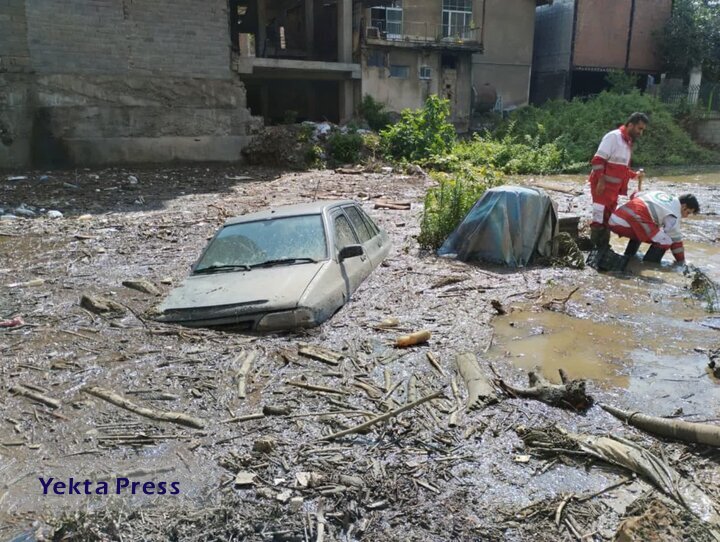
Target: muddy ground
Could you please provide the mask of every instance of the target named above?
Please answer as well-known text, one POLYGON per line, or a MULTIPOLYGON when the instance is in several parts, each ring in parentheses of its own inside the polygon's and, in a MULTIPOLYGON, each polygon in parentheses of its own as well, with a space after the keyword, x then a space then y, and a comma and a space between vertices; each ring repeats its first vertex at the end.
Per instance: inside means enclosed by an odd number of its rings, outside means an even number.
MULTIPOLYGON (((510 396, 484 409, 451 415, 465 400, 466 388, 455 372, 454 355, 467 350, 478 355, 482 369, 492 376, 490 365, 508 382, 525 386, 529 359, 545 364, 549 377, 561 365, 577 378, 585 377, 594 400, 663 416, 684 414, 692 421, 718 418, 718 386, 704 368, 716 333, 704 302, 688 292, 689 279, 668 265, 650 268, 633 261, 632 274, 620 277, 562 268, 536 267, 514 271, 442 260, 419 250, 416 239, 428 177, 393 174, 286 173, 256 168, 213 167, 21 173, 25 180, 0 180, 0 206, 8 213, 23 203, 36 208, 39 217, 0 220, 0 320, 21 316, 25 325, 0 329, 0 539, 127 540, 548 540, 627 540, 712 540, 707 524, 642 480, 606 463, 570 453, 541 454, 524 445, 516 429, 554 424, 579 433, 620 435, 655 451, 686 478, 695 480, 715 501, 720 500, 720 455, 714 449, 661 441, 626 426, 596 406, 581 414, 510 396), (147 278, 165 293, 182 279, 206 242, 225 218, 271 205, 309 201, 315 198, 350 198, 365 201, 365 209, 393 238, 392 254, 333 319, 314 330, 261 337, 164 325, 151 321, 150 310, 162 299, 121 286, 124 280, 147 278), (108 480, 113 488, 118 478, 179 484, 180 494, 172 495, 43 495, 40 478, 108 480), (146 407, 189 414, 204 421, 203 429, 149 420, 84 392, 92 385, 108 389, 146 407), (446 395, 362 432, 327 443, 323 437, 437 390, 446 395), (83 294, 109 297, 125 308, 119 316, 96 315, 79 305, 83 294), (250 350, 259 352, 247 381, 247 398, 238 398, 238 355, 250 350), (398 351, 391 345, 397 335, 422 329, 433 332, 429 343, 398 351), (335 365, 299 355, 299 345, 308 343, 343 354, 335 365), (373 198, 413 201, 410 211, 374 210, 373 198), (59 408, 16 394, 19 385, 59 402, 59 408), (399 329, 382 330, 376 324, 392 316, 400 321, 399 329), (289 385, 290 380, 330 388, 331 393, 289 385), (60 210, 62 218, 48 218, 40 209, 60 210), (496 321, 494 302, 509 313, 496 321), (577 286, 582 287, 565 303, 547 303, 565 298, 577 286), (270 406, 286 414, 260 416, 270 406)), ((654 185, 676 191, 691 186, 709 213, 687 225, 690 253, 715 273, 720 203, 713 181, 693 177, 654 185)), ((588 194, 574 178, 542 179, 562 211, 587 215, 588 194)))

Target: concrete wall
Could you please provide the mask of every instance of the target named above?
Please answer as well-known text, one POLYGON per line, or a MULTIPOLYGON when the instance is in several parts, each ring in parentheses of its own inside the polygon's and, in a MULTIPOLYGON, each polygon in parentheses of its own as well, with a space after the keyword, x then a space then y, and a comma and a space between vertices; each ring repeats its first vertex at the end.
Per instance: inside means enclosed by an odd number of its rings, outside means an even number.
POLYGON ((535 12, 536 0, 487 0, 485 11, 484 53, 473 55, 473 86, 477 89, 488 83, 495 88, 505 107, 510 107, 524 105, 528 103, 532 61, 535 12))
POLYGON ((0 90, 5 90, 0 101, 0 122, 11 117, 10 128, 17 136, 10 146, 0 144, 0 167, 27 166, 31 160, 36 164, 65 165, 182 160, 237 160, 255 125, 246 108, 244 87, 230 70, 230 45, 226 0, 156 0, 6 0, 0 3, 0 90), (12 74, 9 65, 22 66, 22 73, 12 74))
POLYGON ((369 94, 375 99, 383 103, 388 110, 399 112, 407 108, 415 109, 421 106, 430 94, 440 94, 440 53, 432 52, 424 54, 414 49, 405 49, 393 48, 385 51, 386 65, 383 67, 367 66, 367 52, 363 54, 362 69, 362 95, 369 94), (390 77, 390 65, 407 65, 409 69, 408 79, 390 77), (428 65, 432 70, 432 78, 428 80, 419 80, 419 65, 428 65))
POLYGON ((698 140, 703 143, 718 146, 720 146, 720 116, 706 119, 698 121, 695 131, 695 135, 698 140))

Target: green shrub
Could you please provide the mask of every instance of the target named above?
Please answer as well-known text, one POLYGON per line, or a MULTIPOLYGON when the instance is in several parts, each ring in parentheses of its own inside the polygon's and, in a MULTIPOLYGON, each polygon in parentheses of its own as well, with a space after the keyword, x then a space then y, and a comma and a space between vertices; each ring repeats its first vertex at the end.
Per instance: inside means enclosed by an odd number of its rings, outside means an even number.
POLYGON ((650 125, 636 145, 633 155, 633 165, 639 166, 717 163, 720 159, 718 154, 698 146, 674 119, 670 109, 656 98, 634 91, 623 95, 606 92, 588 100, 556 101, 549 102, 540 107, 530 106, 516 110, 511 116, 511 122, 505 124, 492 135, 501 140, 507 135, 524 134, 537 139, 537 144, 541 147, 551 142, 564 151, 563 169, 567 170, 577 163, 588 164, 604 134, 625 122, 633 111, 642 111, 650 116, 650 125))
POLYGON ((485 192, 489 188, 501 184, 503 178, 492 169, 487 167, 475 168, 465 164, 457 167, 453 173, 431 172, 432 177, 437 181, 438 185, 429 189, 425 197, 423 217, 421 223, 421 230, 418 240, 421 247, 429 249, 437 249, 460 223, 474 204, 485 192))
POLYGON ((452 124, 447 120, 450 113, 449 101, 432 94, 426 101, 423 108, 416 110, 404 110, 400 121, 394 125, 388 127, 380 133, 381 139, 387 155, 391 158, 398 160, 405 160, 413 162, 421 162, 435 156, 443 156, 450 152, 456 138, 455 130, 452 124))
POLYGON ((621 70, 611 70, 606 75, 605 80, 609 87, 608 91, 612 93, 621 94, 628 94, 637 88, 637 76, 625 72, 621 70))
POLYGON ((489 166, 509 174, 522 174, 529 173, 546 174, 563 170, 567 164, 564 150, 554 142, 542 143, 542 127, 539 127, 539 133, 532 137, 528 135, 521 137, 515 134, 511 125, 503 139, 495 139, 487 132, 483 137, 477 134, 469 141, 460 142, 455 146, 453 154, 461 160, 467 161, 476 166, 489 166))
POLYGON ((321 146, 317 145, 313 145, 307 149, 305 156, 305 160, 308 167, 315 169, 325 169, 324 152, 321 146))
POLYGON ((370 129, 378 132, 386 128, 391 123, 391 119, 389 114, 382 103, 375 100, 369 95, 365 95, 359 107, 359 113, 367 122, 370 129))
POLYGON ((334 132, 328 139, 328 150, 333 159, 341 163, 355 163, 359 161, 360 157, 360 153, 363 147, 363 139, 361 135, 354 131, 350 131, 346 133, 334 132))

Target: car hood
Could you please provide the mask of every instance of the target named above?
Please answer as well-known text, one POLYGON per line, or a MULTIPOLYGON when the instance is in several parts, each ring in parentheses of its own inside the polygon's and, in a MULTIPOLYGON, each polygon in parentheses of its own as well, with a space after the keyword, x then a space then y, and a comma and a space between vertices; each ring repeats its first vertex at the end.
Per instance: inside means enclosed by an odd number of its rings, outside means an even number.
POLYGON ((295 307, 310 282, 326 262, 285 265, 266 268, 257 268, 247 271, 220 272, 212 274, 190 276, 171 292, 165 301, 160 305, 159 310, 194 309, 232 305, 245 305, 263 310, 275 310, 295 307))

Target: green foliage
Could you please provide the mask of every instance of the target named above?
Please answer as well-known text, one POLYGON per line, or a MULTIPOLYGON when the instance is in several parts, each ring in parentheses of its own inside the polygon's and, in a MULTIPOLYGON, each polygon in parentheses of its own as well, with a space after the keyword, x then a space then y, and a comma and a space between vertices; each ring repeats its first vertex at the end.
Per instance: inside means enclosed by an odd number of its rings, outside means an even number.
POLYGON ((367 122, 370 129, 378 132, 384 129, 390 124, 391 120, 389 113, 385 109, 384 105, 374 99, 369 95, 365 95, 359 107, 359 113, 367 122))
POLYGON ((676 76, 684 77, 693 66, 700 65, 705 73, 706 77, 716 78, 720 76, 720 7, 717 3, 706 0, 674 0, 672 15, 663 28, 657 35, 659 50, 667 71, 676 76))
POLYGON ((634 91, 637 87, 637 76, 625 72, 621 70, 610 70, 607 74, 605 79, 609 87, 609 92, 617 94, 628 94, 634 91))
POLYGON ((310 141, 315 129, 313 124, 309 123, 303 123, 301 126, 297 136, 297 141, 302 143, 310 141))
POLYGON ((363 144, 364 154, 374 160, 377 159, 381 151, 381 141, 379 135, 372 133, 365 133, 361 135, 363 144))
POLYGON ((309 167, 315 169, 325 169, 325 155, 322 147, 318 145, 313 145, 307 149, 305 156, 305 160, 308 166, 309 167))
POLYGON ((335 131, 328 139, 328 150, 333 159, 341 163, 355 163, 359 161, 361 151, 363 147, 363 139, 361 135, 354 131, 349 131, 346 133, 335 131))
POLYGON ((453 154, 460 160, 465 160, 476 166, 488 166, 509 174, 518 174, 533 173, 544 174, 556 172, 565 169, 568 165, 564 150, 554 142, 542 142, 545 138, 543 127, 538 125, 534 136, 528 135, 520 136, 515 129, 515 123, 511 121, 505 131, 505 135, 501 138, 494 138, 491 134, 487 133, 483 136, 477 134, 469 141, 459 143, 455 146, 453 154))
POLYGON ((459 224, 476 201, 484 194, 486 190, 501 183, 502 177, 490 168, 476 168, 463 164, 455 169, 452 173, 438 172, 431 173, 432 177, 437 181, 438 185, 429 189, 425 197, 424 206, 424 211, 421 224, 421 230, 418 240, 421 247, 429 249, 436 249, 444 242, 447 237, 459 224))
POLYGON ((456 137, 455 130, 452 124, 447 120, 450 114, 449 100, 440 99, 437 95, 431 95, 426 101, 424 107, 415 111, 407 109, 403 111, 401 120, 396 124, 388 127, 380 133, 382 142, 388 156, 398 160, 405 160, 413 162, 421 162, 435 156, 442 156, 447 154, 451 149, 456 137))
POLYGON ((511 121, 495 132, 494 137, 504 140, 507 135, 522 134, 529 136, 540 148, 550 143, 563 151, 562 167, 565 171, 575 169, 578 163, 586 165, 594 154, 603 135, 626 121, 628 116, 635 111, 642 111, 650 116, 650 125, 635 147, 632 163, 637 166, 719 163, 720 155, 696 145, 675 120, 669 108, 654 97, 640 94, 637 90, 623 95, 606 92, 587 100, 575 99, 571 102, 561 101, 548 102, 541 107, 531 106, 519 109, 511 115, 511 121))

